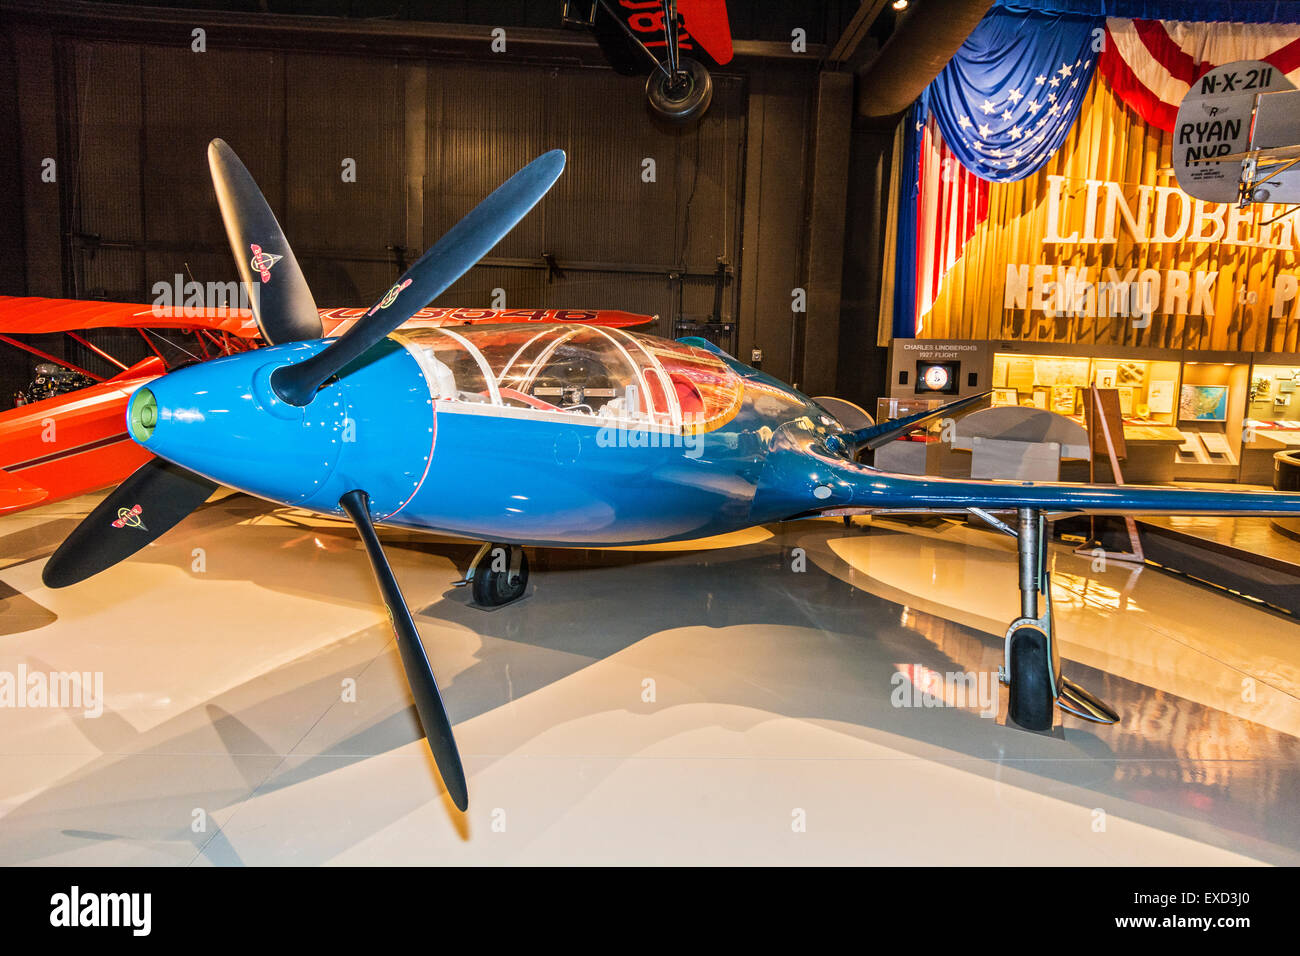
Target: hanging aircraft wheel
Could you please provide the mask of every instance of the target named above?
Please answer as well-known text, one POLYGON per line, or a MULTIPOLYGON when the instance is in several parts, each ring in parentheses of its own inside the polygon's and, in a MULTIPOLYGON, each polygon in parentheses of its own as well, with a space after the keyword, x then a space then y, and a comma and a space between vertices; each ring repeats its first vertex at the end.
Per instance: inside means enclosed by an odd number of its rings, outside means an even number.
POLYGON ((712 95, 711 76, 702 64, 690 58, 682 57, 679 62, 679 70, 676 76, 670 79, 659 69, 654 70, 647 80, 646 93, 649 106, 653 113, 671 123, 684 124, 699 118, 708 109, 712 95))
POLYGON ((527 556, 521 547, 494 544, 484 555, 478 567, 473 570, 472 591, 474 602, 483 607, 497 607, 519 599, 525 592, 529 572, 527 556))
POLYGON ((1054 713, 1050 670, 1051 666, 1046 635, 1036 627, 1022 626, 1012 633, 1009 656, 1010 672, 1008 717, 1027 730, 1044 731, 1052 728, 1054 713))

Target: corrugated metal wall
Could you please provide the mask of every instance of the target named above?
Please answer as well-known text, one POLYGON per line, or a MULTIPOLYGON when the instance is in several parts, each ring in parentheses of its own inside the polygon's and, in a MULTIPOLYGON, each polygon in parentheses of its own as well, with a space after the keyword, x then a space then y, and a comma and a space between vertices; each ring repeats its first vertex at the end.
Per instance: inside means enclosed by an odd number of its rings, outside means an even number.
MULTIPOLYGON (((235 275, 208 178, 205 145, 214 135, 228 139, 257 179, 294 245, 319 304, 360 306, 372 302, 417 255, 514 171, 550 147, 564 148, 570 157, 565 174, 547 198, 487 258, 438 300, 439 304, 487 305, 495 289, 503 289, 507 306, 620 308, 663 315, 659 331, 668 335, 678 293, 669 272, 713 273, 718 255, 738 262, 745 130, 745 82, 739 77, 716 77, 713 106, 703 122, 685 131, 658 128, 645 111, 641 82, 602 70, 440 61, 420 63, 343 55, 232 50, 202 54, 145 45, 68 39, 61 42, 69 113, 66 140, 76 178, 64 187, 73 235, 68 239, 77 296, 148 300, 153 286, 179 273, 203 281, 230 281, 235 275), (543 252, 553 255, 566 275, 551 280, 540 262, 543 252), (345 160, 355 166, 355 183, 343 179, 345 160), (654 161, 654 182, 643 177, 647 159, 654 161)), ((687 281, 682 303, 684 313, 705 315, 713 304, 708 281, 687 281)), ((735 283, 723 298, 726 318, 734 317, 735 283)))

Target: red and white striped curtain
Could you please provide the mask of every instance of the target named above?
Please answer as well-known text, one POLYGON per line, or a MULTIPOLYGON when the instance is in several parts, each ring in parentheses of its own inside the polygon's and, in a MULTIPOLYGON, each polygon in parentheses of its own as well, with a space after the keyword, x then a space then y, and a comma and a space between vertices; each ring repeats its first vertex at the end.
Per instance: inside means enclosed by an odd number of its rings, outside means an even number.
POLYGON ((960 258, 977 227, 987 219, 989 206, 989 183, 964 167, 944 141, 932 114, 923 129, 920 155, 917 200, 917 244, 916 335, 921 335, 924 319, 938 296, 948 273, 960 258))
POLYGON ((1099 68, 1112 90, 1149 124, 1172 132, 1179 103, 1195 81, 1215 67, 1241 60, 1261 60, 1272 64, 1300 88, 1300 24, 1214 23, 1108 18, 1099 68))

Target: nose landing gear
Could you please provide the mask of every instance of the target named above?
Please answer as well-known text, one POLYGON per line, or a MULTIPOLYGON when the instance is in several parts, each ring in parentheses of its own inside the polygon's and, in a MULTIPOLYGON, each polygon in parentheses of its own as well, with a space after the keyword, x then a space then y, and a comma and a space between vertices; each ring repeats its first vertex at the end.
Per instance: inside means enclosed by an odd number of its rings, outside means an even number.
POLYGON ((527 557, 522 546, 494 543, 484 543, 476 555, 464 579, 457 585, 470 585, 474 605, 484 609, 492 609, 506 605, 523 597, 527 588, 529 573, 527 557))

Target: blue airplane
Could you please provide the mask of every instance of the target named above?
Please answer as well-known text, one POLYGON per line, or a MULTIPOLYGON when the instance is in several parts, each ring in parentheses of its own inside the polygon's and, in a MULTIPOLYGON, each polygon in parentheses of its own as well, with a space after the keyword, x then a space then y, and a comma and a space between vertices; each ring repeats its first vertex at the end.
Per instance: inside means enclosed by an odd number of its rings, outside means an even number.
POLYGON ((181 521, 222 484, 279 504, 352 519, 362 540, 392 622, 418 713, 448 793, 463 812, 468 790, 453 734, 425 650, 375 530, 380 525, 452 534, 486 542, 467 574, 476 604, 490 608, 519 598, 529 572, 522 547, 595 547, 687 540, 795 518, 892 511, 973 514, 1018 539, 1021 612, 1007 630, 1002 680, 1009 685, 1009 718, 1032 731, 1051 728, 1055 704, 1085 719, 1113 723, 1119 715, 1062 674, 1052 618, 1046 530, 1048 513, 1300 513, 1300 495, 1016 481, 954 480, 887 473, 859 460, 871 450, 923 424, 970 408, 982 395, 882 425, 851 420, 840 402, 814 400, 697 337, 674 341, 615 328, 536 323, 395 331, 483 257, 545 194, 563 170, 564 153, 549 151, 516 173, 436 243, 341 337, 324 340, 317 309, 286 239, 251 176, 224 141, 213 140, 208 157, 230 242, 267 347, 179 369, 137 390, 126 413, 131 437, 157 456, 122 483, 76 528, 43 568, 48 587, 69 586, 128 557, 181 521))

